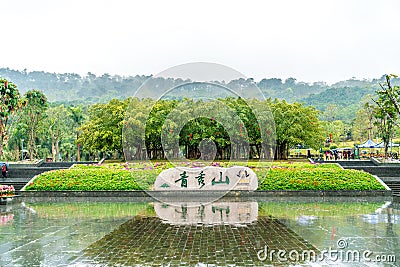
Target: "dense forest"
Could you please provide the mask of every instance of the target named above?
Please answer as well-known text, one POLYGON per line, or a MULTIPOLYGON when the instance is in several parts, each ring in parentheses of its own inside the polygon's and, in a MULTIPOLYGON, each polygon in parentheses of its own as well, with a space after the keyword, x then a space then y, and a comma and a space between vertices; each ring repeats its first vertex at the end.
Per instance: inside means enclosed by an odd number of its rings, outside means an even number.
MULTIPOLYGON (((114 98, 122 100, 133 96, 138 88, 151 77, 142 75, 130 76, 122 76, 105 74, 98 76, 89 72, 84 76, 73 73, 52 73, 41 71, 14 70, 7 68, 0 68, 0 77, 13 81, 18 87, 22 94, 33 88, 39 89, 46 95, 49 102, 64 104, 82 104, 105 103, 114 98)), ((240 79, 229 82, 229 87, 238 86, 245 88, 255 83, 261 90, 266 98, 276 98, 285 100, 290 103, 299 102, 316 107, 320 111, 330 113, 333 108, 334 115, 322 115, 321 119, 342 120, 348 123, 355 119, 357 110, 371 98, 367 95, 374 95, 379 83, 384 82, 384 76, 378 79, 368 80, 358 80, 354 78, 328 85, 324 82, 315 82, 311 84, 297 81, 294 77, 283 80, 279 78, 266 78, 257 82, 253 79, 240 79)), ((166 84, 171 87, 180 82, 173 79, 158 78, 153 80, 161 84, 166 84)), ((393 83, 398 83, 400 79, 394 79, 393 83)), ((197 94, 194 89, 191 95, 197 94)))
MULTIPOLYGON (((161 133, 166 132, 174 135, 180 132, 178 127, 166 117, 176 107, 187 101, 187 96, 200 99, 210 95, 234 109, 245 123, 235 125, 235 135, 240 137, 231 140, 221 126, 213 121, 215 108, 208 102, 200 103, 202 112, 207 106, 212 115, 191 122, 182 129, 183 134, 175 137, 183 148, 183 154, 188 157, 197 157, 202 141, 208 138, 216 142, 216 156, 222 159, 228 157, 240 158, 246 153, 253 157, 263 157, 286 158, 288 150, 295 147, 320 148, 334 148, 348 140, 360 143, 371 138, 383 138, 382 125, 388 125, 397 116, 391 115, 389 121, 386 115, 387 111, 382 113, 383 107, 390 107, 388 100, 379 91, 381 84, 391 85, 385 77, 371 81, 351 79, 330 85, 320 82, 310 84, 296 81, 293 77, 283 80, 278 78, 264 79, 258 82, 250 78, 233 80, 226 84, 222 82, 212 82, 219 87, 224 86, 238 90, 251 100, 255 83, 267 99, 259 103, 254 99, 248 103, 269 108, 273 115, 276 127, 276 148, 275 155, 270 154, 259 137, 259 127, 246 106, 236 97, 224 95, 223 90, 214 90, 210 84, 194 83, 177 79, 154 78, 149 81, 150 76, 134 76, 125 77, 105 74, 100 77, 90 73, 83 77, 77 74, 65 74, 19 71, 2 68, 0 72, 0 91, 3 98, 0 109, 0 158, 15 160, 22 158, 52 158, 52 160, 92 159, 105 156, 114 157, 122 156, 122 124, 133 123, 131 129, 145 131, 146 150, 139 141, 130 141, 132 145, 124 152, 131 158, 165 158, 164 152, 161 148, 161 133), (132 96, 146 80, 146 89, 156 93, 166 88, 179 88, 175 93, 155 103, 155 99, 141 100, 132 96), (151 106, 154 110, 145 124, 143 112, 151 106), (242 131, 250 130, 249 142, 242 141, 242 131), (127 110, 134 112, 130 116, 133 120, 124 120, 127 110), (163 121, 170 126, 162 131, 163 121), (135 110, 127 106, 134 102, 135 110), (235 144, 235 150, 231 148, 230 144, 235 144)), ((390 126, 386 131, 389 139, 399 137, 399 127, 390 126)), ((132 131, 131 140, 140 140, 138 133, 132 131)), ((398 85, 399 79, 395 76, 390 76, 391 82, 398 85)), ((179 156, 176 150, 170 149, 169 153, 174 157, 179 156)), ((188 112, 176 113, 178 118, 186 117, 188 112)), ((398 86, 395 86, 395 93, 397 97, 398 86)))

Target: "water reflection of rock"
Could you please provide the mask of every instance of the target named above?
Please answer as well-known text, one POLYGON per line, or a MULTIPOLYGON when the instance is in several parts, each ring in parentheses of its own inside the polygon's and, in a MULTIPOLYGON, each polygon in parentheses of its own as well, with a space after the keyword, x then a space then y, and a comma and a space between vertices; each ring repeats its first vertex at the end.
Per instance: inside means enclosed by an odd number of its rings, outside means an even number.
POLYGON ((315 222, 314 221, 318 219, 318 217, 314 216, 310 216, 302 215, 297 217, 296 218, 296 222, 297 224, 305 226, 306 225, 311 225, 315 222))
POLYGON ((269 249, 290 251, 295 250, 300 253, 304 250, 311 250, 316 251, 315 247, 306 241, 275 218, 269 217, 261 217, 244 227, 231 224, 196 225, 192 224, 168 224, 156 217, 146 217, 136 216, 88 247, 81 256, 75 262, 85 262, 86 266, 209 266, 260 266, 281 264, 290 266, 290 262, 283 264, 276 261, 276 257, 273 262, 267 261, 261 262, 257 257, 257 253, 267 245, 269 249))
POLYGON ((258 214, 258 202, 216 202, 204 204, 200 203, 171 203, 167 204, 158 202, 153 205, 158 217, 167 223, 179 225, 182 224, 233 224, 238 225, 251 223, 257 220, 258 214))

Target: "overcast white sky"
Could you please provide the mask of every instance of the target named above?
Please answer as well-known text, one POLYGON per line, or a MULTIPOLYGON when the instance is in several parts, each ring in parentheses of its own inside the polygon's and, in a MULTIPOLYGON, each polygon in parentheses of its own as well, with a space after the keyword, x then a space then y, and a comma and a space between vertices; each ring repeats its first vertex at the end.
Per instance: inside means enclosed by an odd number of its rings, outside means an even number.
POLYGON ((278 77, 282 78, 293 77, 306 82, 320 81, 333 82, 350 78, 376 78, 386 73, 400 74, 400 0, 322 0, 230 1, 204 0, 200 1, 108 0, 0 0, 1 19, 0 44, 0 67, 8 67, 16 69, 41 70, 52 72, 103 73, 126 75, 147 74, 156 74, 172 66, 197 61, 219 63, 233 68, 255 79, 278 77))

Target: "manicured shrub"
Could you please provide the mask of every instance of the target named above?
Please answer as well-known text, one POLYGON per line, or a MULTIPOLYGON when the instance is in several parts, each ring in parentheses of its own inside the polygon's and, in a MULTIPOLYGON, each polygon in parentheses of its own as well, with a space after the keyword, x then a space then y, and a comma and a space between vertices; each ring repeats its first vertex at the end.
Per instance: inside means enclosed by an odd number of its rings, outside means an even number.
POLYGON ((308 169, 292 169, 274 168, 269 170, 256 171, 257 175, 262 182, 259 185, 259 190, 385 190, 385 188, 371 175, 365 172, 354 170, 332 169, 321 167, 322 168, 308 169))
POLYGON ((143 189, 137 184, 134 173, 125 170, 121 170, 98 168, 70 168, 72 169, 50 171, 40 175, 30 184, 26 188, 26 190, 41 190, 45 191, 60 190, 76 190, 80 191, 101 190, 138 190, 143 189))

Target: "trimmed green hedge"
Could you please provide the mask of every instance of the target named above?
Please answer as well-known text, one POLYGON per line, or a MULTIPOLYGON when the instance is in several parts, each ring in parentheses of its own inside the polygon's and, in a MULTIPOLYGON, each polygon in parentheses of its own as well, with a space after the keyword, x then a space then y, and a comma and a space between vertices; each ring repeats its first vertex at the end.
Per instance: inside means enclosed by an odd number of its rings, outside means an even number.
POLYGON ((386 190, 371 174, 361 171, 353 170, 333 169, 323 168, 307 169, 291 169, 291 170, 276 168, 269 170, 263 170, 255 171, 261 181, 259 185, 259 190, 386 190))
POLYGON ((141 188, 137 183, 133 173, 125 170, 106 169, 94 168, 87 168, 83 169, 79 168, 70 168, 72 169, 50 171, 40 175, 30 184, 26 188, 26 190, 41 190, 45 191, 60 190, 75 190, 80 191, 103 190, 140 190, 141 188))

